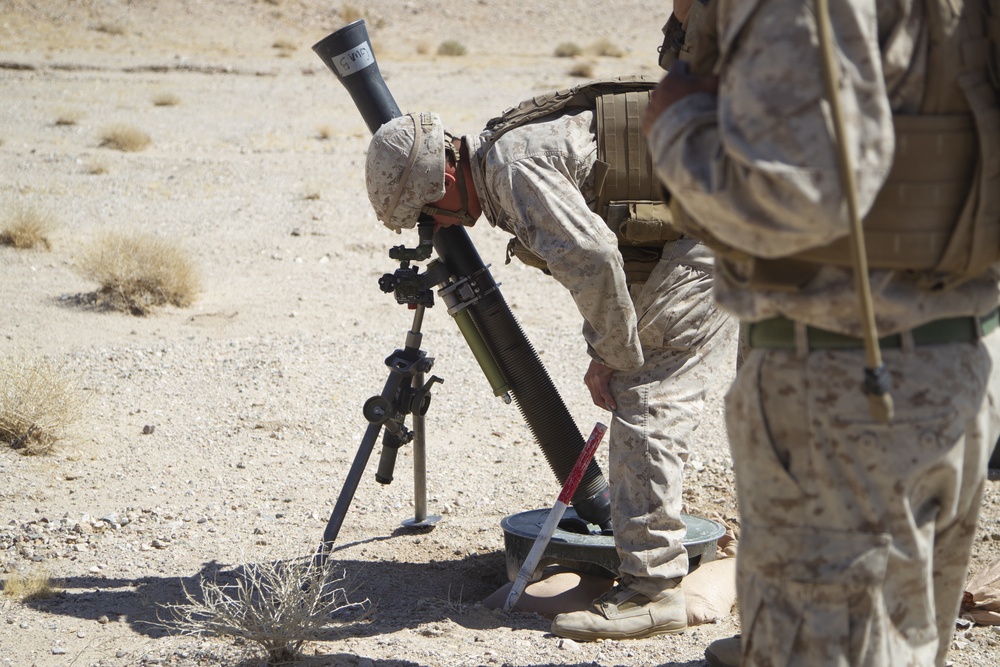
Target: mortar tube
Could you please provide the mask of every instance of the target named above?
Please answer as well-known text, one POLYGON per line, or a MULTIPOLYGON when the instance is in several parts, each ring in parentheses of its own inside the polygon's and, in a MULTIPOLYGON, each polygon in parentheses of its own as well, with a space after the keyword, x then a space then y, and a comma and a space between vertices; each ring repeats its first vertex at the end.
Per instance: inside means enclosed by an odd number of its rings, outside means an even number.
MULTIPOLYGON (((455 276, 468 277, 472 291, 482 296, 466 308, 487 347, 510 385, 517 404, 560 484, 566 482, 584 446, 584 439, 547 372, 514 316, 464 228, 452 226, 437 230, 434 236, 434 246, 438 256, 455 276)), ((610 524, 610 490, 598 464, 592 460, 572 501, 579 517, 602 528, 610 524)))

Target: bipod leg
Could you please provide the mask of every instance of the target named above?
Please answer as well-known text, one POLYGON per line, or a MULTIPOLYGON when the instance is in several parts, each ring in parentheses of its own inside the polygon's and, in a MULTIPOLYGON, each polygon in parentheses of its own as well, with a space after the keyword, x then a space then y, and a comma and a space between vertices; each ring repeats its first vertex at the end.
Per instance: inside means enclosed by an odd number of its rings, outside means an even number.
MULTIPOLYGON (((432 526, 442 518, 438 515, 427 516, 426 487, 426 446, 425 417, 423 412, 419 410, 413 414, 414 500, 415 517, 403 521, 402 526, 410 528, 420 528, 432 526)), ((423 387, 425 374, 421 371, 417 371, 414 375, 412 385, 415 390, 423 387)))
MULTIPOLYGON (((322 543, 316 556, 316 560, 320 565, 324 564, 331 548, 338 535, 384 423, 371 422, 367 428, 325 530, 322 543)), ((413 361, 419 359, 423 354, 419 348, 422 337, 419 331, 422 324, 424 306, 417 306, 411 329, 407 334, 405 349, 396 351, 385 360, 390 372, 380 396, 383 401, 391 404, 395 403, 404 379, 412 375, 413 361)))

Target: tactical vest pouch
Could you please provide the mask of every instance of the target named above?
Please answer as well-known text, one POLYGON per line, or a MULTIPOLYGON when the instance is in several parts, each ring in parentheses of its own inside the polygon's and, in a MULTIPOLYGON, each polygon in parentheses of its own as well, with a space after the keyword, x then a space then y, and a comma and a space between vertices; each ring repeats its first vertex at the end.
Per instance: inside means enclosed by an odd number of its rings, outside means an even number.
POLYGON ((668 206, 661 201, 627 202, 614 202, 608 205, 606 221, 610 229, 615 232, 621 245, 661 245, 666 242, 680 239, 684 235, 672 225, 672 217, 668 206))
MULTIPOLYGON (((865 242, 869 268, 874 269, 906 269, 922 271, 937 269, 944 250, 968 198, 978 151, 976 133, 972 118, 968 114, 895 116, 896 147, 892 170, 864 221, 865 242)), ((845 238, 833 244, 801 253, 794 257, 802 261, 851 267, 850 240, 845 238)))
POLYGON ((604 176, 601 180, 595 178, 596 200, 595 210, 607 223, 622 245, 659 245, 680 238, 680 233, 672 227, 670 211, 664 199, 664 191, 655 174, 647 142, 642 131, 642 123, 652 90, 629 90, 602 94, 596 100, 596 112, 598 160, 594 170, 604 176))
POLYGON ((979 71, 962 73, 958 80, 965 93, 975 118, 979 160, 975 177, 968 200, 956 225, 953 234, 940 262, 939 270, 953 276, 967 277, 977 275, 1000 258, 1000 108, 996 90, 985 68, 979 71))
POLYGON ((529 249, 515 236, 511 238, 507 245, 506 252, 506 259, 505 264, 509 264, 512 258, 515 257, 525 264, 541 270, 546 274, 550 274, 547 267, 547 263, 538 255, 529 249))

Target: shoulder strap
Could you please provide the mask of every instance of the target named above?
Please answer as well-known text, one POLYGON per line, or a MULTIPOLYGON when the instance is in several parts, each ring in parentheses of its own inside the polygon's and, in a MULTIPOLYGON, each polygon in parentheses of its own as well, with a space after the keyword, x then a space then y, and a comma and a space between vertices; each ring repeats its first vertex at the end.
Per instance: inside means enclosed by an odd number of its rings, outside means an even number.
POLYGON ((658 80, 647 75, 633 75, 593 81, 577 86, 530 98, 506 110, 503 114, 488 121, 484 129, 490 133, 487 141, 492 143, 508 131, 567 108, 596 108, 596 100, 600 95, 610 92, 650 90, 657 84, 658 80))

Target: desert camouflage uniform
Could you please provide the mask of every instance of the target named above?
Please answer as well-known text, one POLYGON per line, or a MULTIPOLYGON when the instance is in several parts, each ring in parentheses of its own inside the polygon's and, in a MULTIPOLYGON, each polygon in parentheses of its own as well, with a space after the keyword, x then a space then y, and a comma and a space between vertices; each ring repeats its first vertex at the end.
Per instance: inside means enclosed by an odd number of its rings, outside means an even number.
MULTIPOLYGON (((715 280, 718 304, 747 323, 782 315, 796 322, 797 349, 752 349, 727 397, 727 418, 742 519, 739 570, 744 665, 943 665, 964 585, 990 448, 997 441, 1000 371, 992 367, 1000 348, 1000 331, 971 342, 912 347, 911 328, 937 319, 988 314, 1000 303, 997 273, 992 270, 949 291, 926 291, 903 272, 871 271, 871 285, 880 336, 903 331, 901 346, 883 350, 883 361, 892 374, 895 417, 890 426, 874 420, 860 386, 866 359, 863 349, 807 349, 803 324, 857 337, 861 335, 858 300, 850 270, 826 267, 800 291, 767 291, 746 286, 740 263, 721 260, 715 280)), ((820 100, 824 94, 812 4, 793 0, 724 0, 719 4, 720 86, 718 97, 700 93, 680 100, 658 119, 649 137, 659 174, 678 201, 711 235, 756 257, 775 258, 827 243, 848 233, 836 160, 820 100)), ((920 107, 926 71, 922 2, 878 3, 855 1, 830 3, 842 75, 841 94, 862 211, 867 210, 885 177, 893 156, 892 113, 915 113, 920 107)))
POLYGON ((627 285, 615 236, 592 210, 594 201, 593 172, 596 154, 593 112, 582 111, 513 129, 490 146, 483 136, 467 136, 476 188, 489 221, 511 233, 545 261, 552 275, 570 291, 584 319, 584 334, 591 357, 616 370, 610 384, 619 412, 612 420, 609 445, 613 527, 623 575, 632 588, 652 598, 670 585, 670 579, 686 575, 688 567, 681 516, 682 472, 691 434, 701 419, 707 390, 720 384, 717 377, 730 377, 735 360, 735 324, 711 302, 712 256, 701 244, 687 238, 667 245, 662 259, 644 285, 627 285))

